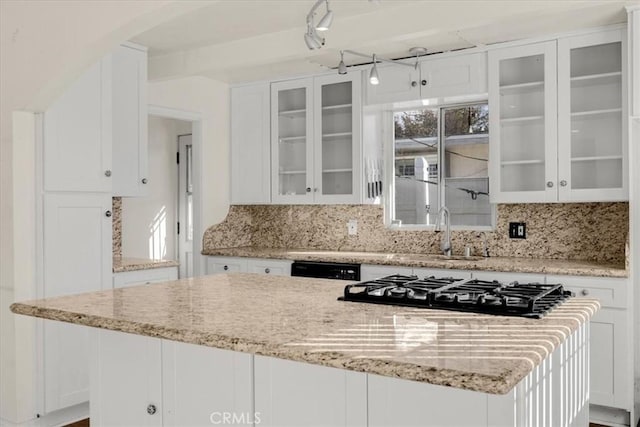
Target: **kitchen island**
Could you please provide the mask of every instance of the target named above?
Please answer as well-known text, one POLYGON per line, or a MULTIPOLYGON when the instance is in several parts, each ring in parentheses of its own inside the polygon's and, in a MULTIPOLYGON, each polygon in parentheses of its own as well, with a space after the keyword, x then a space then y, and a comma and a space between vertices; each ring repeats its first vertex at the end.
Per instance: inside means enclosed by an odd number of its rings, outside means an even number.
POLYGON ((588 379, 589 321, 600 305, 595 299, 571 298, 540 320, 337 301, 346 283, 341 281, 241 274, 227 274, 13 304, 11 310, 16 313, 94 327, 92 351, 91 414, 93 425, 199 425, 225 424, 246 425, 514 425, 586 425, 588 416, 588 379))

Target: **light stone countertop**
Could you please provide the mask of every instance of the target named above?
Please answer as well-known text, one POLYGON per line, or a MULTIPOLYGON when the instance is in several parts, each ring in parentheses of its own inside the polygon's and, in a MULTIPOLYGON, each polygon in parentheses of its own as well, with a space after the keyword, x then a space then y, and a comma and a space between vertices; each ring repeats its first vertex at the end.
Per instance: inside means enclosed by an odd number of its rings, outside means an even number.
POLYGON ((295 249, 263 248, 249 246, 245 247, 210 249, 202 252, 203 255, 218 256, 247 257, 315 261, 337 262, 401 266, 444 269, 479 270, 502 272, 535 273, 562 275, 609 277, 627 278, 628 274, 624 264, 620 265, 593 261, 499 257, 473 257, 469 260, 452 259, 448 260, 439 255, 431 254, 413 254, 366 252, 335 251, 308 249, 295 249))
POLYGON ((599 309, 596 299, 570 298, 542 319, 529 319, 439 310, 337 301, 348 281, 248 274, 215 275, 155 284, 151 286, 138 286, 13 304, 10 309, 15 313, 148 336, 380 375, 495 394, 506 394, 575 330, 599 309))
POLYGON ((175 267, 179 266, 179 262, 172 260, 155 260, 138 258, 124 257, 113 257, 112 271, 115 273, 133 271, 145 270, 158 268, 175 267))

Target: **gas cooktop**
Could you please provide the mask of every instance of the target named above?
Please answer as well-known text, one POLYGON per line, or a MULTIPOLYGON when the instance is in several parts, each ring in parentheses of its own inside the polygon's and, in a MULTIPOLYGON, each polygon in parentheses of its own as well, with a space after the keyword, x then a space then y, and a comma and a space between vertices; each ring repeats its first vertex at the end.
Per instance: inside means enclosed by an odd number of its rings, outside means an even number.
POLYGON ((556 306, 572 296, 571 292, 564 289, 561 284, 520 283, 516 282, 506 283, 473 279, 438 278, 430 277, 420 279, 416 276, 393 275, 373 280, 345 286, 344 295, 338 300, 452 310, 488 314, 526 317, 531 318, 541 318, 556 306))

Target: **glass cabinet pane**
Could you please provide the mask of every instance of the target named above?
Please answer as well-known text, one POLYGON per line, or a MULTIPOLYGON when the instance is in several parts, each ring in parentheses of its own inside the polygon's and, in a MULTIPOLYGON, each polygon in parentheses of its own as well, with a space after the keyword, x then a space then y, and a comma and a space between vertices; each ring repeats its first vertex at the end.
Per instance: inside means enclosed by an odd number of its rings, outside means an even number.
POLYGON ((622 182, 622 47, 620 42, 616 42, 570 49, 570 81, 571 189, 621 188, 622 182))
POLYGON ((321 151, 322 195, 347 195, 353 193, 353 138, 352 81, 343 82, 323 85, 321 92, 321 127, 322 131, 321 138, 321 151))
POLYGON ((307 114, 309 113, 306 109, 307 91, 305 87, 278 91, 278 195, 302 195, 306 193, 307 173, 306 159, 307 155, 307 114))

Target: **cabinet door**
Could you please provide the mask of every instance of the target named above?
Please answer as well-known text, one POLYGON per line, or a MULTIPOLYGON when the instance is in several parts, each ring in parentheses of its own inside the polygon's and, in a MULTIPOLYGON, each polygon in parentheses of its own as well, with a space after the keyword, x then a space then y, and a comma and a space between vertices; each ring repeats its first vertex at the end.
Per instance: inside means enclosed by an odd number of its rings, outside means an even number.
POLYGON ((91 424, 99 426, 146 426, 163 426, 162 377, 161 339, 100 329, 91 329, 91 395, 90 414, 91 424))
POLYGON ((556 56, 555 41, 489 51, 488 64, 490 123, 490 197, 492 203, 506 203, 549 202, 557 200, 557 187, 556 183, 557 169, 556 161, 557 156, 556 56))
POLYGON ((233 420, 233 425, 250 426, 260 424, 253 411, 253 383, 252 368, 253 356, 249 354, 178 342, 162 340, 163 421, 165 426, 205 426, 214 424, 231 424, 231 421, 224 423, 225 418, 233 420))
POLYGON ((44 159, 44 191, 74 191, 111 192, 112 138, 111 109, 112 105, 111 82, 111 55, 107 57, 92 66, 71 85, 44 113, 43 155, 44 159))
POLYGON ((229 273, 236 272, 247 272, 247 262, 246 258, 222 257, 207 257, 207 274, 229 273))
POLYGON ((560 39, 558 43, 558 87, 559 129, 558 160, 559 200, 564 201, 611 201, 628 199, 627 123, 626 52, 625 33, 621 30, 612 31, 560 39))
POLYGON ((246 262, 248 266, 247 271, 251 273, 266 274, 272 275, 287 276, 291 276, 291 267, 292 261, 284 260, 256 259, 250 259, 246 262))
POLYGON ((361 203, 361 114, 360 95, 361 87, 359 74, 355 74, 318 77, 314 79, 314 136, 315 153, 314 172, 314 202, 323 204, 346 203, 361 203))
MULTIPOLYGON (((63 195, 47 194, 44 198, 44 258, 43 273, 45 298, 94 291, 111 288, 111 269, 112 257, 111 236, 112 228, 111 219, 105 216, 105 212, 111 209, 111 196, 106 194, 67 194, 63 195)), ((45 397, 45 409, 47 413, 59 409, 84 402, 89 400, 89 389, 88 328, 60 322, 44 321, 43 345, 45 397)))
POLYGON ((147 180, 148 147, 147 134, 147 98, 146 94, 147 78, 147 55, 146 51, 126 46, 119 46, 113 53, 113 80, 112 84, 113 102, 113 195, 118 196, 146 196, 147 180))
POLYGON ((460 55, 449 58, 423 61, 420 65, 421 69, 421 98, 429 98, 454 97, 454 96, 482 94, 487 92, 487 82, 486 53, 477 53, 473 54, 460 55))
POLYGON ((255 355, 254 360, 255 413, 260 416, 260 426, 299 426, 367 426, 367 385, 366 374, 362 373, 255 355))
POLYGON ((270 89, 268 83, 231 88, 231 204, 261 204, 270 202, 270 177, 270 89))
POLYGON ((302 79, 271 84, 271 117, 272 199, 274 203, 312 203, 314 198, 313 189, 313 115, 312 111, 313 86, 312 79, 302 79))
POLYGON ((369 69, 363 71, 363 79, 366 92, 366 101, 368 105, 375 104, 380 104, 405 101, 419 100, 421 96, 420 91, 420 70, 408 67, 395 65, 390 65, 386 66, 378 66, 379 84, 373 85, 369 83, 369 69))

